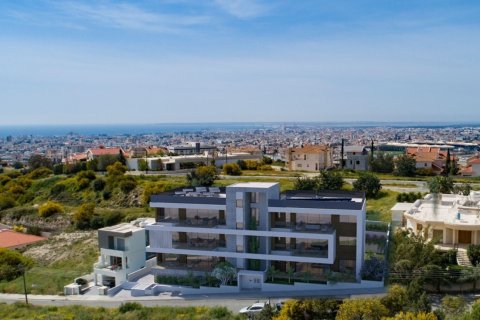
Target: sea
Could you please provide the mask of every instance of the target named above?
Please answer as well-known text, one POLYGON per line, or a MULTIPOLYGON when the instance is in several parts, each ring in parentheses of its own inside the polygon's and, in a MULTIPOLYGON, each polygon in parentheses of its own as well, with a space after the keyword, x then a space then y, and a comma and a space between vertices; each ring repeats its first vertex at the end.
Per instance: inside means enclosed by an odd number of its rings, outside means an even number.
POLYGON ((480 123, 469 123, 409 122, 259 122, 255 123, 249 122, 218 122, 214 123, 170 123, 148 124, 111 124, 77 125, 0 125, 0 137, 15 136, 64 136, 70 134, 87 135, 134 135, 151 134, 184 133, 230 131, 240 131, 244 130, 290 128, 294 127, 298 128, 302 127, 309 128, 354 128, 377 127, 397 127, 414 128, 423 127, 427 128, 458 127, 480 127, 480 123))

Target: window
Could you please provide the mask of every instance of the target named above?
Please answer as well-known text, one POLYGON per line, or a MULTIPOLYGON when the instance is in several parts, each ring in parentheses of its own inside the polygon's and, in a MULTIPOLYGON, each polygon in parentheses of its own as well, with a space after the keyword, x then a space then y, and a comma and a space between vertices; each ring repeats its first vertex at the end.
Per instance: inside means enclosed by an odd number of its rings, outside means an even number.
POLYGON ((243 245, 237 245, 236 247, 236 251, 239 252, 243 252, 244 250, 244 249, 243 245))
POLYGON ((242 222, 237 222, 236 224, 236 228, 239 229, 244 229, 244 223, 242 222))
POLYGON ((340 236, 339 239, 339 245, 344 246, 356 246, 356 237, 350 237, 340 236))
POLYGON ((357 165, 360 165, 360 161, 358 159, 356 162, 357 165))
POLYGON ((236 202, 236 207, 239 208, 243 208, 243 200, 241 199, 237 199, 236 202))
POLYGON ((257 192, 251 192, 250 195, 250 202, 253 203, 258 203, 259 201, 260 194, 257 192))
POLYGON ((304 160, 306 160, 307 159, 307 155, 305 154, 304 156, 304 160))
POLYGON ((342 223, 356 223, 356 218, 355 216, 347 215, 340 215, 339 222, 342 223))
POLYGON ((300 168, 302 167, 302 164, 297 164, 297 167, 300 168))

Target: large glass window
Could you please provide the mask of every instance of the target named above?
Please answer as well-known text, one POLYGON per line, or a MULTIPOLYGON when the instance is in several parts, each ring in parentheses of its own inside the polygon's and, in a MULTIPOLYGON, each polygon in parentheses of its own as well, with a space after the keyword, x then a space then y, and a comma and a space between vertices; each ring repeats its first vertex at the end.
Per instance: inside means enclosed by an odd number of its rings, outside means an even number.
POLYGON ((226 238, 224 234, 214 234, 196 233, 174 232, 172 234, 172 243, 174 248, 181 249, 190 249, 194 250, 199 249, 199 250, 206 249, 213 249, 219 247, 226 247, 226 238))
POLYGON ((356 216, 348 215, 340 215, 339 220, 339 222, 344 223, 356 223, 356 216))

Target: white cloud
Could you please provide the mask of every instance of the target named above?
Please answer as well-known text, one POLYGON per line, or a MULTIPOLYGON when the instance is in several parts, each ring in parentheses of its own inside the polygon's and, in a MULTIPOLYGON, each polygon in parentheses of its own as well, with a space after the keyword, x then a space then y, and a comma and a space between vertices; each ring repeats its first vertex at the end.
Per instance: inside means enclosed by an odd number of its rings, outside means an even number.
POLYGON ((230 14, 238 18, 244 19, 257 17, 263 14, 268 10, 267 6, 257 1, 253 0, 214 0, 215 4, 216 4, 224 10, 230 14))
POLYGON ((135 5, 123 3, 113 3, 89 4, 73 2, 61 3, 57 7, 67 15, 81 22, 101 24, 107 27, 122 29, 128 29, 142 31, 165 33, 174 33, 182 31, 189 27, 205 24, 209 22, 209 18, 207 16, 160 13, 147 11, 135 5))

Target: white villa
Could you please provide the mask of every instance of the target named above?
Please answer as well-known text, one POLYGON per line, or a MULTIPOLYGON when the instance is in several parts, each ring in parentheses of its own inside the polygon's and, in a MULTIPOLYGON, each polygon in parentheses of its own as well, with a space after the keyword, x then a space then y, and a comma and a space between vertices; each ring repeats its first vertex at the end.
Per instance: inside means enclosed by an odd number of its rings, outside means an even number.
POLYGON ((432 194, 426 195, 424 199, 417 200, 415 203, 397 203, 392 209, 392 219, 398 221, 401 216, 399 213, 403 211, 403 225, 417 233, 423 232, 430 239, 437 240, 440 244, 455 245, 480 244, 480 192, 473 191, 467 196, 455 194, 441 194, 436 196, 432 194))

